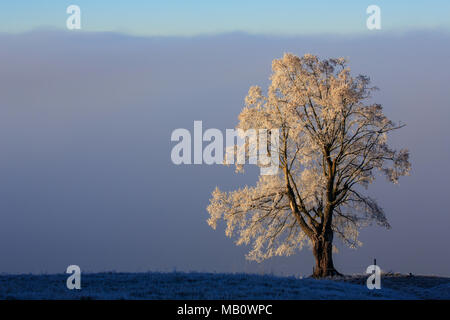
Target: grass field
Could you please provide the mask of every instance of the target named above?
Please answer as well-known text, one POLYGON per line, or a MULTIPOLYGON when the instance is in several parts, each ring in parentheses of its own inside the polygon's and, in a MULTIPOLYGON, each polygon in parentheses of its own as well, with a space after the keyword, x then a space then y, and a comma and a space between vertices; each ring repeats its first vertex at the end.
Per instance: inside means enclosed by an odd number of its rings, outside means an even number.
POLYGON ((81 281, 81 290, 69 290, 66 286, 67 274, 37 275, 0 275, 0 299, 450 299, 450 278, 427 276, 410 276, 390 274, 382 276, 381 290, 368 290, 365 284, 367 277, 355 275, 337 279, 317 280, 309 278, 281 277, 265 275, 198 273, 182 273, 178 272, 166 273, 149 272, 145 273, 100 273, 82 274, 81 281))

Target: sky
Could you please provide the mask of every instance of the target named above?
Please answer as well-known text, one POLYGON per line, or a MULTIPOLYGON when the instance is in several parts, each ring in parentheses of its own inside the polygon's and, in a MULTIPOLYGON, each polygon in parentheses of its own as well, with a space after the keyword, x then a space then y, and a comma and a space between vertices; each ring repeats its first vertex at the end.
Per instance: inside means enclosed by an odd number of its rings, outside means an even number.
POLYGON ((376 1, 354 0, 347 1, 257 0, 244 1, 240 0, 214 1, 201 0, 187 1, 183 0, 157 1, 132 0, 124 1, 89 0, 67 1, 63 0, 35 1, 16 0, 18 1, 2 1, 0 5, 0 31, 17 33, 32 30, 36 28, 51 28, 64 29, 68 15, 65 9, 71 4, 79 5, 81 11, 81 28, 85 31, 108 31, 139 35, 175 36, 179 35, 188 36, 203 34, 210 34, 240 31, 255 34, 293 35, 327 33, 352 34, 367 33, 366 22, 367 17, 366 8, 370 5, 377 5, 381 8, 382 26, 383 31, 406 31, 404 30, 437 28, 449 30, 450 26, 450 2, 445 0, 417 1, 400 0, 396 1, 380 0, 376 1))
POLYGON ((365 30, 365 5, 348 3, 335 5, 309 3, 314 14, 303 13, 304 5, 297 1, 288 5, 299 10, 282 9, 283 2, 254 4, 229 1, 224 5, 197 2, 190 5, 170 2, 172 6, 140 2, 121 6, 100 1, 78 1, 82 11, 82 30, 65 31, 65 1, 27 2, 0 3, 0 180, 0 273, 63 273, 70 264, 77 264, 84 271, 174 271, 241 272, 310 275, 313 264, 312 252, 307 249, 289 258, 275 258, 261 264, 245 261, 248 248, 235 246, 232 239, 226 238, 221 224, 215 232, 207 224, 207 207, 212 190, 217 186, 226 190, 255 183, 258 171, 250 166, 244 175, 234 173, 234 168, 214 165, 175 166, 171 161, 171 132, 179 127, 193 130, 194 120, 203 120, 203 128, 234 129, 249 87, 255 85, 268 86, 272 60, 290 52, 300 55, 313 52, 323 58, 347 57, 354 74, 366 73, 380 90, 374 96, 392 120, 405 122, 407 126, 392 135, 392 145, 411 149, 412 175, 401 180, 399 185, 393 185, 380 178, 368 191, 384 209, 393 229, 387 230, 374 226, 361 230, 362 247, 354 251, 338 244, 339 253, 334 256, 336 268, 343 273, 363 273, 374 257, 384 271, 450 276, 449 232, 450 216, 447 203, 450 155, 448 144, 450 113, 448 83, 450 40, 447 20, 448 4, 425 5, 381 2, 382 31, 365 30), (294 18, 296 11, 306 20, 294 18))

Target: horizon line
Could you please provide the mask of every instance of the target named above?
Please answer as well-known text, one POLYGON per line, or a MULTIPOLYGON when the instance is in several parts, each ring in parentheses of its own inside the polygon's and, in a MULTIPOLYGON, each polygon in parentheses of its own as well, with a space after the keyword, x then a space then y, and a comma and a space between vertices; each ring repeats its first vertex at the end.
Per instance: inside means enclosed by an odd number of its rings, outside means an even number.
POLYGON ((450 29, 445 27, 406 28, 391 30, 380 30, 372 31, 368 30, 351 32, 309 32, 292 34, 282 33, 252 32, 243 30, 239 30, 215 32, 207 32, 192 34, 145 34, 115 30, 70 30, 63 28, 52 26, 41 26, 35 28, 23 31, 0 31, 0 36, 20 36, 39 33, 54 34, 94 35, 100 35, 104 34, 136 38, 160 38, 183 39, 201 38, 216 37, 232 35, 240 35, 256 37, 277 38, 281 38, 288 39, 306 37, 331 37, 350 38, 371 37, 384 36, 388 35, 394 37, 416 34, 431 33, 450 36, 450 29))

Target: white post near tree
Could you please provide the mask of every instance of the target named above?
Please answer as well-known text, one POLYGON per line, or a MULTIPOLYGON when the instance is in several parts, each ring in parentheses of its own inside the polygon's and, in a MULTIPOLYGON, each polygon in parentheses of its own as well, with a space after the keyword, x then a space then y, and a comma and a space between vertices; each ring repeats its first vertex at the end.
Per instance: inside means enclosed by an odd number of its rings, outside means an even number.
POLYGON ((237 245, 250 243, 252 247, 246 258, 259 261, 278 255, 291 255, 306 244, 312 248, 316 263, 312 275, 317 278, 338 275, 333 263, 332 254, 334 235, 339 236, 348 246, 359 246, 358 235, 359 228, 373 221, 382 226, 389 227, 385 214, 375 201, 363 192, 374 179, 377 171, 386 175, 390 182, 397 183, 400 176, 407 175, 410 169, 409 154, 406 148, 396 152, 387 145, 387 133, 402 127, 393 123, 383 113, 380 104, 365 104, 374 88, 370 86, 369 78, 361 75, 352 77, 344 58, 321 60, 316 56, 308 54, 302 57, 286 53, 282 58, 273 60, 271 82, 266 96, 259 87, 251 87, 246 98, 246 105, 239 117, 238 129, 280 129, 278 156, 280 169, 276 175, 260 176, 255 186, 247 186, 231 192, 223 192, 216 188, 207 209, 210 215, 208 222, 213 229, 222 218, 226 223, 226 236, 236 236, 237 245))

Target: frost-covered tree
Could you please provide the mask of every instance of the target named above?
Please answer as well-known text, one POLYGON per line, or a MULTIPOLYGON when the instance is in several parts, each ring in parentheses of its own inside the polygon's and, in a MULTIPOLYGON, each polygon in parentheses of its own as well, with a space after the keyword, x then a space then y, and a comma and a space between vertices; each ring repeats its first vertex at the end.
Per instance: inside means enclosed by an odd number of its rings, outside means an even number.
POLYGON ((389 227, 385 214, 377 202, 362 192, 374 181, 377 171, 387 176, 389 181, 397 183, 400 176, 407 175, 410 169, 409 154, 406 149, 395 151, 387 145, 387 134, 403 126, 394 123, 383 114, 381 105, 367 103, 368 99, 375 88, 370 86, 369 78, 361 75, 353 77, 344 58, 321 60, 310 54, 300 57, 286 53, 282 58, 273 61, 271 83, 265 96, 258 86, 251 87, 245 100, 246 105, 239 117, 238 129, 280 129, 279 145, 277 149, 279 168, 277 175, 261 175, 255 186, 241 188, 231 192, 223 192, 216 188, 213 192, 207 209, 210 215, 208 222, 212 228, 216 228, 217 222, 222 219, 226 221, 226 236, 237 236, 236 245, 251 244, 252 248, 246 257, 251 260, 261 261, 273 256, 290 255, 307 244, 312 249, 316 262, 312 275, 319 278, 339 274, 334 267, 332 257, 334 234, 351 247, 359 246, 358 235, 359 228, 373 221, 384 227, 389 227))

